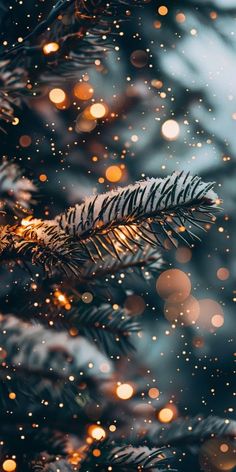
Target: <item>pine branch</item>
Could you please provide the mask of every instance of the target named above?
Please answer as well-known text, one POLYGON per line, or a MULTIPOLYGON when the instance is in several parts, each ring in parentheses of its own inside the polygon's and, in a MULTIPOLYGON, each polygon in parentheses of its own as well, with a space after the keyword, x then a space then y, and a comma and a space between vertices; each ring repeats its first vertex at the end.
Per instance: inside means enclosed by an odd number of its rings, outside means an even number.
POLYGON ((17 215, 28 213, 29 204, 31 203, 32 195, 36 190, 35 185, 28 179, 23 176, 21 170, 16 164, 8 162, 4 162, 0 167, 0 210, 8 209, 12 209, 17 215))
POLYGON ((173 174, 163 179, 151 179, 139 182, 133 185, 86 199, 84 203, 71 208, 56 218, 60 228, 84 245, 89 253, 90 257, 94 255, 102 258, 105 251, 117 258, 121 250, 134 250, 135 246, 144 242, 149 244, 163 246, 166 239, 170 240, 173 245, 176 237, 187 243, 186 237, 192 241, 195 236, 192 230, 193 227, 201 228, 205 223, 212 223, 213 214, 216 210, 217 195, 212 190, 214 183, 205 183, 198 177, 193 177, 182 172, 173 174))
POLYGON ((7 60, 3 60, 2 61, 0 57, 0 120, 4 120, 6 122, 12 122, 14 119, 14 111, 15 107, 20 105, 22 96, 25 94, 26 89, 27 75, 25 69, 21 67, 12 67, 11 61, 7 60))
POLYGON ((54 458, 54 460, 49 462, 45 464, 45 459, 43 462, 43 460, 37 463, 32 463, 30 470, 32 470, 32 472, 59 472, 57 471, 64 472, 74 472, 80 470, 80 469, 76 467, 65 459, 58 458, 58 459, 54 458))
POLYGON ((108 364, 109 372, 113 371, 107 358, 97 350, 95 346, 83 338, 79 337, 75 339, 64 333, 55 333, 40 326, 32 325, 23 322, 10 315, 1 318, 0 344, 6 353, 6 364, 13 369, 26 372, 50 377, 65 378, 72 374, 77 375, 82 372, 86 378, 105 378, 110 375, 101 372, 100 367, 102 363, 108 364), (88 363, 93 362, 93 368, 89 370, 88 363))
POLYGON ((167 425, 156 425, 151 427, 146 438, 149 445, 158 446, 167 445, 174 445, 183 446, 187 444, 193 444, 200 443, 209 438, 214 436, 219 437, 230 437, 232 438, 236 436, 236 421, 223 419, 215 416, 209 416, 205 418, 199 415, 199 416, 192 418, 181 418, 167 425))
POLYGON ((98 259, 94 261, 88 261, 83 267, 81 273, 81 279, 85 280, 86 282, 94 280, 96 283, 96 279, 105 277, 110 274, 121 273, 119 272, 137 273, 147 279, 153 274, 156 274, 162 270, 164 265, 161 253, 148 244, 143 248, 138 247, 132 252, 128 251, 118 254, 120 258, 113 258, 110 254, 106 255, 102 261, 98 259))
POLYGON ((96 469, 98 466, 101 472, 106 471, 107 467, 111 466, 113 471, 120 471, 137 470, 142 469, 143 471, 155 468, 155 471, 174 471, 170 467, 171 462, 176 458, 170 449, 158 449, 154 448, 150 449, 146 446, 134 447, 132 445, 114 446, 110 441, 106 441, 93 446, 92 449, 98 448, 102 454, 98 457, 94 457, 91 453, 87 455, 87 458, 82 463, 80 469, 81 472, 85 472, 96 469))
POLYGON ((72 376, 76 379, 72 382, 64 377, 57 377, 55 373, 39 372, 32 372, 22 368, 13 369, 9 367, 9 370, 0 369, 0 386, 1 390, 0 405, 0 433, 4 434, 6 425, 10 425, 14 430, 15 424, 19 423, 27 425, 31 424, 31 418, 26 415, 31 410, 35 421, 47 417, 47 426, 53 429, 69 432, 70 428, 73 430, 74 425, 65 425, 65 418, 72 418, 78 414, 85 424, 89 420, 85 412, 85 408, 93 404, 94 398, 98 396, 98 384, 97 379, 72 376), (14 408, 14 416, 11 422, 6 413, 14 408), (13 391, 17 396, 13 403, 9 396, 13 391), (63 405, 63 410, 58 410, 58 405, 63 405), (50 405, 50 410, 47 406, 50 405))
POLYGON ((58 225, 52 221, 43 222, 42 220, 32 220, 24 219, 20 225, 12 227, 0 227, 0 255, 3 260, 23 260, 23 262, 30 262, 37 265, 41 265, 45 271, 51 275, 55 270, 59 270, 67 276, 73 275, 77 276, 80 270, 80 266, 84 259, 81 249, 63 230, 58 230, 58 225))
POLYGON ((133 345, 129 338, 132 333, 136 333, 141 330, 140 324, 126 313, 123 309, 114 310, 109 304, 104 304, 100 306, 84 309, 76 308, 66 313, 65 317, 66 317, 65 321, 68 325, 78 329, 78 333, 98 344, 97 345, 110 355, 115 347, 123 353, 125 353, 134 350, 133 345))
POLYGON ((75 470, 78 470, 82 472, 91 472, 97 469, 101 472, 107 471, 108 467, 112 467, 112 471, 116 472, 121 471, 137 470, 141 469, 144 471, 154 468, 156 472, 161 471, 167 471, 171 472, 177 469, 171 469, 169 464, 175 459, 175 457, 170 449, 150 449, 144 446, 143 447, 135 448, 131 445, 115 446, 109 441, 96 443, 89 448, 80 448, 77 460, 77 464, 72 461, 70 457, 65 458, 59 457, 53 459, 49 457, 49 459, 32 464, 34 472, 56 472, 60 469, 60 472, 71 472, 75 470), (92 453, 96 448, 101 453, 99 457, 94 457, 92 453))
MULTIPOLYGON (((94 60, 103 57, 109 42, 103 38, 111 36, 114 19, 118 22, 124 14, 121 8, 131 4, 123 0, 112 0, 108 2, 105 0, 58 0, 56 4, 52 7, 47 16, 37 23, 30 33, 25 36, 21 44, 15 45, 6 51, 3 57, 15 57, 15 60, 24 66, 27 65, 27 69, 33 71, 33 64, 37 64, 36 81, 41 85, 45 82, 59 80, 62 75, 65 77, 73 77, 77 76, 78 70, 94 64, 94 60), (43 52, 43 45, 56 41, 59 47, 55 54, 49 54, 46 58, 43 52), (58 18, 65 13, 70 20, 66 24, 58 18)), ((140 0, 132 0, 132 4, 138 4, 140 0)))
MULTIPOLYGON (((70 439, 71 439, 70 435, 65 436, 62 432, 56 430, 52 430, 48 428, 33 429, 30 424, 28 428, 24 427, 25 438, 23 442, 20 437, 18 428, 14 426, 10 425, 5 423, 5 424, 0 426, 1 432, 1 439, 3 436, 5 441, 4 450, 4 455, 11 454, 11 451, 14 447, 14 453, 18 456, 19 453, 23 454, 25 453, 29 453, 29 451, 34 451, 34 453, 39 453, 42 451, 47 451, 47 454, 58 454, 66 456, 67 452, 67 445, 70 439)), ((1 456, 1 450, 0 452, 0 458, 1 456)))

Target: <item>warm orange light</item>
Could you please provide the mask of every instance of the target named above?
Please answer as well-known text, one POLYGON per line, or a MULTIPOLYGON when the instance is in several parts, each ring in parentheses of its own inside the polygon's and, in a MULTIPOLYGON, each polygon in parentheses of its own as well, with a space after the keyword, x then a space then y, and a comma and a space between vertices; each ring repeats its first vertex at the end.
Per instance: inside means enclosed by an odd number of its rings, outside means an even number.
POLYGON ((47 179, 47 175, 45 174, 40 174, 39 179, 41 182, 45 182, 47 179))
POLYGON ((220 314, 216 314, 212 317, 211 322, 211 323, 215 328, 219 328, 223 326, 224 322, 224 317, 220 314))
POLYGON ((121 179, 122 175, 122 172, 119 166, 113 165, 107 168, 105 173, 106 177, 107 180, 111 182, 117 182, 121 179))
POLYGON ((75 452, 71 454, 68 459, 69 463, 73 465, 78 465, 81 461, 82 459, 79 453, 75 452))
POLYGON ((10 392, 9 394, 9 398, 12 400, 16 399, 16 394, 14 392, 10 392))
POLYGON ((228 444, 222 443, 220 446, 220 451, 224 453, 228 452, 229 451, 229 447, 228 444))
POLYGON ((15 470, 17 466, 16 462, 15 461, 11 459, 8 459, 4 461, 2 466, 4 471, 7 472, 11 472, 15 471, 15 470))
POLYGON ((179 124, 174 120, 171 119, 164 122, 161 129, 163 137, 168 140, 171 141, 172 141, 176 140, 179 135, 180 129, 179 124))
POLYGON ((84 83, 77 83, 74 87, 74 94, 78 99, 83 100, 88 100, 92 98, 94 93, 94 90, 91 84, 82 82, 84 83))
POLYGON ((18 125, 20 121, 18 117, 14 117, 14 118, 11 123, 13 123, 11 124, 15 126, 18 125))
POLYGON ((186 19, 186 18, 185 14, 180 12, 181 13, 177 13, 176 16, 176 18, 177 22, 182 23, 184 23, 186 19))
POLYGON ((151 82, 151 85, 156 88, 159 89, 163 87, 163 83, 162 81, 157 79, 153 79, 151 82))
POLYGON ((43 46, 43 51, 45 55, 47 55, 58 51, 59 49, 59 44, 55 42, 51 42, 46 44, 43 46))
POLYGON ((162 16, 164 16, 168 14, 168 8, 164 5, 160 6, 158 9, 158 13, 162 16))
POLYGON ((166 408, 161 409, 159 413, 158 412, 158 417, 159 421, 163 423, 167 423, 171 422, 174 416, 174 412, 173 411, 171 408, 166 407, 166 408))
POLYGON ((101 455, 101 451, 98 449, 94 449, 92 453, 94 455, 92 456, 99 457, 101 455))
POLYGON ((223 281, 228 279, 230 274, 228 269, 224 267, 222 267, 217 270, 217 277, 218 279, 223 281))
POLYGON ((131 398, 133 395, 134 391, 133 387, 129 384, 122 384, 118 386, 116 390, 116 393, 119 398, 123 400, 127 400, 131 398))
POLYGON ((24 226, 25 227, 31 224, 31 222, 30 224, 31 218, 25 218, 21 220, 21 226, 24 226))
POLYGON ((49 93, 49 99, 50 99, 52 103, 56 104, 60 104, 65 101, 66 97, 65 91, 59 88, 53 88, 49 93))
POLYGON ((150 388, 148 392, 148 394, 150 398, 154 399, 158 398, 160 393, 158 389, 156 388, 150 388))
POLYGON ((105 105, 101 103, 95 103, 90 107, 89 111, 93 118, 97 118, 97 119, 101 118, 105 116, 107 111, 105 105))
POLYGON ((88 433, 93 439, 98 440, 104 439, 106 437, 106 433, 104 429, 100 426, 94 425, 90 425, 88 429, 88 433))

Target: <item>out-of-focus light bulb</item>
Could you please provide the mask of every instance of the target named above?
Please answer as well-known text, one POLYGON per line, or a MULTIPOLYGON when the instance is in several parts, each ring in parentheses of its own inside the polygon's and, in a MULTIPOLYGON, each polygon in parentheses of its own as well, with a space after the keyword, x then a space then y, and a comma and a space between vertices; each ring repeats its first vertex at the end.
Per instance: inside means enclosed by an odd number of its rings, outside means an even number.
POLYGON ((51 42, 46 44, 43 46, 43 53, 46 55, 56 52, 59 50, 59 44, 55 42, 51 42))
POLYGON ((49 98, 52 103, 56 104, 60 104, 65 101, 66 97, 65 91, 59 88, 53 88, 49 93, 49 98))
POLYGON ((173 141, 177 139, 179 135, 180 129, 179 124, 174 120, 171 119, 164 122, 161 129, 163 137, 168 140, 171 141, 173 141))

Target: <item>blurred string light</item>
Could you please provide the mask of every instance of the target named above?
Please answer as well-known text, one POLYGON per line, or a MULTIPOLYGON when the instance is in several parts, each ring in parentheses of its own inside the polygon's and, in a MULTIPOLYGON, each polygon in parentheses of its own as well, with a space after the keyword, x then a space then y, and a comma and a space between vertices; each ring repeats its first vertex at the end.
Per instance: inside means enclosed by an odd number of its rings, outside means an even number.
POLYGON ((101 426, 97 425, 90 425, 88 429, 88 433, 93 439, 97 440, 101 440, 105 438, 106 437, 106 433, 104 429, 101 426))
POLYGON ((163 86, 164 85, 162 81, 157 79, 153 79, 151 82, 151 85, 155 88, 157 89, 161 89, 163 86))
POLYGON ((16 394, 14 392, 10 392, 9 395, 9 399, 14 400, 16 399, 16 394))
POLYGON ((56 305, 60 305, 60 306, 65 308, 66 310, 70 310, 71 308, 71 304, 67 296, 59 290, 55 290, 53 296, 54 294, 54 304, 56 305))
POLYGON ((14 117, 14 118, 11 123, 13 126, 17 126, 18 125, 20 121, 18 117, 14 117))
POLYGON ((230 274, 229 270, 227 268, 223 267, 222 267, 217 270, 217 278, 222 281, 227 280, 229 278, 230 274))
POLYGON ((108 167, 105 172, 106 179, 110 182, 114 183, 120 181, 122 177, 122 171, 120 167, 116 165, 112 165, 108 167))
POLYGON ((11 459, 8 459, 3 462, 2 467, 4 472, 12 472, 16 470, 17 465, 15 461, 11 459))
POLYGON ((162 5, 158 7, 158 11, 159 15, 164 16, 166 16, 168 13, 168 8, 164 5, 162 5))
POLYGON ((157 416, 158 420, 162 423, 169 423, 175 419, 176 419, 177 415, 177 409, 174 405, 170 404, 167 405, 159 411, 157 416))
POLYGON ((160 393, 158 389, 153 387, 151 388, 150 388, 148 392, 148 396, 152 399, 157 399, 159 397, 160 393))
POLYGON ((87 83, 81 82, 83 83, 78 83, 75 85, 73 90, 75 97, 79 99, 84 101, 88 100, 92 98, 94 93, 94 90, 90 83, 85 82, 87 83))
POLYGON ((184 23, 186 21, 186 17, 184 13, 180 12, 176 14, 176 21, 179 23, 184 23))
POLYGON ((45 55, 49 55, 50 54, 58 51, 59 49, 59 44, 55 42, 51 42, 46 44, 43 46, 43 52, 45 55))
POLYGON ((177 139, 179 135, 180 131, 180 128, 178 122, 174 120, 171 119, 166 121, 162 124, 161 131, 163 136, 166 140, 173 141, 177 139))
POLYGON ((51 102, 55 104, 59 104, 63 103, 66 99, 66 94, 63 89, 59 88, 55 88, 51 90, 50 90, 49 94, 49 98, 51 102))
POLYGON ((133 388, 130 384, 124 383, 125 384, 120 384, 116 389, 116 393, 118 397, 119 398, 123 400, 127 400, 131 398, 132 397, 134 393, 134 389, 133 388))
POLYGON ((96 119, 100 119, 104 117, 107 113, 107 107, 102 103, 94 103, 94 104, 90 106, 89 111, 92 117, 96 119))

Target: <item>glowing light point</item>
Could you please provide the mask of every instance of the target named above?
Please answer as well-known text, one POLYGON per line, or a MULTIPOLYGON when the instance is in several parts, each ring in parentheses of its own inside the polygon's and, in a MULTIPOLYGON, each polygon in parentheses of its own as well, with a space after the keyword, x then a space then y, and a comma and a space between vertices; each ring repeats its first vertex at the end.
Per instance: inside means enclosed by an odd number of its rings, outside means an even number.
POLYGON ((163 423, 167 423, 171 422, 174 416, 174 411, 173 413, 172 409, 166 407, 166 408, 161 409, 158 415, 158 419, 163 423))
POLYGON ((46 44, 43 46, 43 53, 46 55, 56 52, 59 50, 59 44, 55 42, 51 42, 46 44))
POLYGON ((165 121, 162 126, 161 131, 164 138, 170 141, 173 141, 177 139, 179 135, 180 129, 179 124, 174 120, 170 119, 170 120, 165 121))
POLYGON ((99 118, 103 118, 106 114, 107 111, 105 105, 101 103, 94 103, 90 108, 90 113, 92 116, 93 117, 99 119, 99 118))
POLYGON ((106 173, 105 173, 107 180, 114 183, 119 181, 120 180, 122 176, 122 172, 119 166, 113 165, 111 166, 110 166, 106 169, 106 173))
POLYGON ((133 395, 134 391, 133 387, 129 384, 122 384, 118 386, 116 390, 116 393, 119 398, 123 400, 127 400, 131 398, 133 395))
POLYGON ((158 9, 158 11, 159 15, 164 16, 166 16, 168 13, 168 9, 165 5, 161 5, 158 9))
POLYGON ((2 466, 4 471, 7 472, 11 472, 15 471, 15 470, 17 466, 16 462, 15 461, 11 459, 8 459, 4 461, 2 466))
POLYGON ((88 433, 93 439, 98 440, 104 439, 106 437, 106 433, 104 429, 100 426, 95 425, 91 425, 88 429, 88 433))
POLYGON ((94 93, 94 90, 90 83, 77 83, 74 87, 74 94, 78 99, 83 100, 87 100, 91 99, 94 93))
POLYGON ((66 98, 66 94, 65 94, 64 90, 63 90, 59 88, 53 88, 49 93, 49 98, 52 103, 56 104, 60 104, 64 102, 66 98))

